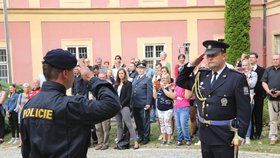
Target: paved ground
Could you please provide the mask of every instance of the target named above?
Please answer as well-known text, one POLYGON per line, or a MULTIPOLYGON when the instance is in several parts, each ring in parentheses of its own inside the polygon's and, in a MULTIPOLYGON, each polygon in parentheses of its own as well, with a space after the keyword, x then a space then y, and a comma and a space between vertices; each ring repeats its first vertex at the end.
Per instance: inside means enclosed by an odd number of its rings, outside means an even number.
MULTIPOLYGON (((91 158, 144 158, 199 158, 201 157, 200 150, 194 149, 181 148, 179 149, 168 149, 150 148, 152 149, 146 148, 141 148, 137 150, 132 149, 119 151, 119 150, 110 149, 103 151, 99 151, 95 150, 91 147, 88 152, 88 157, 91 158)), ((20 151, 20 149, 15 147, 10 147, 6 148, 0 147, 0 158, 21 158, 20 151)), ((244 152, 240 152, 239 157, 240 158, 280 158, 280 155, 263 153, 244 152)))

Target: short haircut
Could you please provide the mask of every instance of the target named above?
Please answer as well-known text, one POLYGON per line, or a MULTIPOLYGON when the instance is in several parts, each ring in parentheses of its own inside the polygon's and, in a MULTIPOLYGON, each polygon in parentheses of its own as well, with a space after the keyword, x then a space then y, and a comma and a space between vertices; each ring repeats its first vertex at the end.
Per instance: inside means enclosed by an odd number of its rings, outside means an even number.
POLYGON ((47 81, 52 80, 54 80, 58 78, 59 73, 60 73, 64 70, 56 68, 52 66, 44 61, 43 64, 43 73, 47 81))
POLYGON ((116 55, 115 58, 116 61, 116 58, 119 58, 121 61, 122 59, 120 55, 116 55))
POLYGON ((157 64, 156 62, 156 66, 158 66, 162 67, 162 65, 159 61, 157 64))
POLYGON ((178 56, 178 60, 182 57, 185 59, 186 58, 184 54, 179 54, 178 56))
POLYGON ((258 58, 258 54, 256 52, 252 52, 251 51, 250 56, 253 55, 257 58, 258 58))
POLYGON ((16 88, 16 84, 12 83, 14 84, 11 84, 9 85, 13 87, 16 88))

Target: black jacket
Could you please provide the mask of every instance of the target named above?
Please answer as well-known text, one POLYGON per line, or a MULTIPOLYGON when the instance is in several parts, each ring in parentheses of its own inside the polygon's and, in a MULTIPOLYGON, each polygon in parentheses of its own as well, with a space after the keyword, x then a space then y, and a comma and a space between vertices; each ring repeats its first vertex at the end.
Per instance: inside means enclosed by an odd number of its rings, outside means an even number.
MULTIPOLYGON (((130 107, 130 102, 132 91, 132 83, 129 81, 128 81, 124 83, 121 90, 120 97, 120 101, 122 108, 128 106, 126 107, 130 107)), ((115 87, 116 92, 117 92, 118 86, 115 87)))
POLYGON ((88 150, 88 141, 91 133, 90 128, 92 124, 98 123, 113 117, 119 112, 120 108, 119 99, 112 86, 107 82, 94 77, 89 82, 89 92, 90 90, 97 99, 89 100, 80 95, 72 96, 66 96, 66 90, 64 86, 58 83, 49 81, 45 82, 42 87, 42 91, 32 98, 24 107, 22 114, 22 126, 21 124, 22 131, 22 154, 23 158, 69 158, 85 158, 88 150))
MULTIPOLYGON (((230 120, 236 118, 240 124, 238 130, 238 135, 243 138, 245 138, 246 133, 250 120, 251 114, 251 110, 249 94, 249 88, 246 79, 245 75, 233 70, 229 69, 226 67, 219 76, 216 81, 214 85, 210 89, 210 83, 212 74, 211 70, 206 70, 200 71, 199 84, 199 88, 204 98, 206 98, 204 112, 203 111, 203 102, 199 100, 197 96, 195 101, 197 105, 198 113, 200 116, 207 120, 230 120)), ((208 126, 200 123, 199 130, 199 137, 202 142, 208 145, 230 145, 233 138, 234 134, 229 128, 228 126, 218 126, 210 125, 208 126)), ((176 84, 183 88, 189 89, 191 84, 187 83, 192 80, 190 75, 195 67, 189 67, 185 66, 182 71, 179 75, 176 84)))
POLYGON ((71 91, 72 96, 73 95, 77 95, 77 94, 81 95, 88 96, 88 90, 87 88, 88 82, 82 79, 81 75, 77 76, 75 76, 71 91))
POLYGON ((264 88, 262 86, 262 82, 261 80, 264 73, 265 69, 261 67, 258 65, 257 66, 257 67, 255 71, 257 73, 258 79, 255 87, 254 88, 255 95, 255 99, 261 99, 263 100, 265 98, 266 94, 264 88))

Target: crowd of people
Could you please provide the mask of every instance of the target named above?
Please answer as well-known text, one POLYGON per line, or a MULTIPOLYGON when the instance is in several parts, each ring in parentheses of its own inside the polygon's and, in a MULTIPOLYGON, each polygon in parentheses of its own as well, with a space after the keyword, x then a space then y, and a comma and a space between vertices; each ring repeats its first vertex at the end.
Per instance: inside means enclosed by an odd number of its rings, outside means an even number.
MULTIPOLYGON (((178 61, 173 70, 171 70, 171 64, 166 61, 167 54, 163 51, 160 55, 160 62, 156 63, 155 70, 149 68, 146 61, 133 58, 127 65, 124 64, 120 55, 115 56, 115 60, 112 67, 108 61, 104 61, 100 58, 97 58, 93 67, 88 59, 84 59, 85 64, 94 74, 94 76, 111 83, 119 97, 121 105, 121 110, 115 117, 117 128, 115 149, 125 149, 129 148, 129 142, 133 140, 133 148, 138 149, 141 144, 147 144, 150 140, 150 124, 154 123, 158 124, 160 133, 159 138, 162 146, 167 146, 175 143, 179 146, 184 144, 189 145, 193 144, 192 139, 195 135, 198 129, 197 124, 197 118, 196 105, 194 101, 194 95, 191 89, 186 89, 176 85, 176 79, 186 63, 184 54, 179 54, 178 61), (175 141, 174 134, 175 129, 178 134, 175 141)), ((245 144, 250 144, 250 139, 262 139, 263 113, 264 98, 268 95, 270 126, 269 137, 271 146, 277 143, 278 121, 280 101, 280 83, 278 80, 280 77, 280 55, 274 55, 272 65, 266 69, 258 65, 258 53, 251 53, 249 54, 242 54, 242 56, 232 68, 245 75, 249 86, 250 100, 252 111, 251 121, 246 135, 245 144)), ((33 88, 27 83, 23 83, 23 92, 19 94, 16 91, 16 84, 10 84, 8 92, 4 91, 0 84, 0 144, 4 142, 4 134, 5 127, 4 118, 7 117, 9 121, 9 125, 12 133, 12 137, 8 144, 15 144, 21 146, 20 123, 20 116, 24 104, 40 91, 40 80, 35 80, 33 84, 33 88)), ((95 144, 95 150, 105 150, 109 148, 109 138, 111 126, 111 120, 109 119, 98 124, 92 125, 92 140, 88 142, 95 144)), ((90 93, 87 87, 88 81, 83 80, 79 71, 79 64, 74 69, 74 82, 71 91, 71 95, 81 95, 87 98, 93 99, 94 95, 90 93)), ((198 69, 207 69, 207 64, 203 62, 199 65, 198 69)))

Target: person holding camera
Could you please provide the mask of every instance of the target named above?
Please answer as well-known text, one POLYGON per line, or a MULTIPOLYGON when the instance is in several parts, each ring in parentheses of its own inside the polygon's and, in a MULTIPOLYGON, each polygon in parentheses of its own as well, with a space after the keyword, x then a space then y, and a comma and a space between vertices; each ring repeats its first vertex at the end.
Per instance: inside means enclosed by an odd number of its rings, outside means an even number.
MULTIPOLYGON (((256 72, 252 71, 251 68, 250 64, 248 59, 244 59, 241 64, 242 68, 242 72, 246 77, 246 79, 248 83, 249 88, 250 100, 251 109, 253 109, 254 105, 254 97, 255 95, 254 88, 256 85, 258 77, 256 72)), ((245 144, 250 144, 251 131, 252 125, 251 120, 247 131, 246 136, 245 144)))
POLYGON ((273 54, 273 59, 272 63, 273 65, 267 68, 266 69, 263 75, 262 80, 262 85, 266 92, 267 92, 268 98, 268 104, 270 123, 270 129, 269 133, 270 145, 274 145, 277 143, 277 139, 278 127, 277 128, 278 122, 278 117, 280 109, 280 84, 279 80, 280 76, 280 55, 278 54, 274 55, 273 54))

